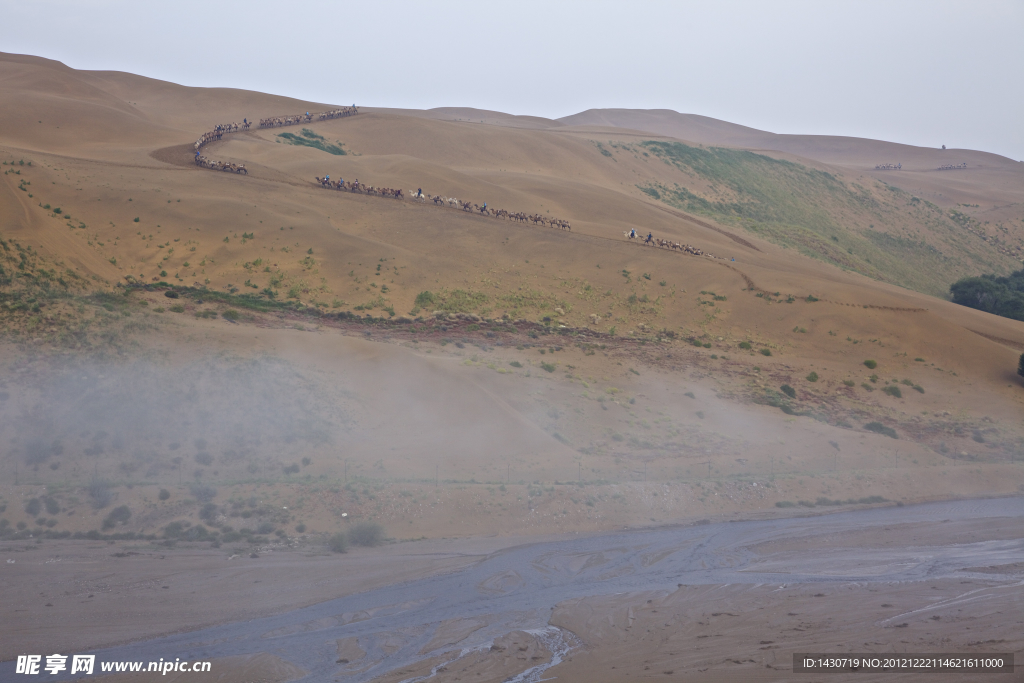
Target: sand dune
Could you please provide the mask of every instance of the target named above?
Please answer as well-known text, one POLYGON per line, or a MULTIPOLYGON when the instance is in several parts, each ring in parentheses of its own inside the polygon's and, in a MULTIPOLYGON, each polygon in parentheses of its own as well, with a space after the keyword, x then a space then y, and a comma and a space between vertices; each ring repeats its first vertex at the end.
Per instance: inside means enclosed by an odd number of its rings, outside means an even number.
MULTIPOLYGON (((368 107, 345 119, 228 134, 202 151, 212 159, 246 165, 248 176, 196 167, 191 144, 214 124, 325 109, 328 105, 226 88, 191 88, 126 73, 78 71, 35 56, 0 54, 0 314, 4 316, 0 378, 0 551, 12 581, 1 582, 9 654, 88 647, 240 619, 467 566, 489 553, 531 540, 683 524, 697 535, 712 521, 1018 494, 1024 489, 1023 394, 1015 366, 1024 347, 1024 324, 955 305, 942 298, 950 282, 964 275, 1017 269, 1024 249, 1024 171, 1019 163, 978 151, 928 149, 855 138, 780 135, 666 110, 593 110, 557 120, 456 107, 420 111, 368 107), (416 190, 570 222, 571 231, 514 222, 407 198, 416 190), (327 557, 327 539, 364 521, 380 523, 393 545, 327 557), (313 180, 322 175, 405 191, 405 200, 326 190, 313 180), (711 255, 695 256, 625 240, 628 230, 694 246, 711 255), (61 629, 98 618, 107 626, 69 640, 61 629), (934 170, 949 161, 969 163, 963 172, 934 170), (903 162, 901 173, 873 170, 884 162, 903 162)), ((729 660, 781 624, 800 633, 835 617, 809 588, 691 589, 672 580, 654 592, 551 600, 521 613, 442 614, 425 626, 378 629, 369 609, 267 628, 265 640, 338 627, 318 652, 324 672, 389 676, 478 674, 503 680, 568 648, 549 623, 572 627, 587 646, 557 666, 564 675, 616 681, 612 658, 642 676, 714 668, 777 680, 774 647, 729 660), (682 635, 660 625, 675 618, 703 621, 682 635), (703 613, 714 600, 724 600, 735 621, 703 613), (807 615, 765 620, 784 604, 807 615), (678 656, 679 647, 701 647, 701 656, 678 656), (557 603, 554 622, 536 620, 557 603)), ((828 626, 829 638, 882 638, 880 609, 860 605, 876 589, 910 610, 937 594, 915 577, 896 588, 875 586, 873 577, 901 574, 899 554, 871 539, 843 536, 851 550, 816 556, 803 570, 824 578, 855 564, 866 579, 827 605, 857 605, 851 627, 828 626)), ((592 572, 597 581, 623 585, 672 554, 652 551, 623 564, 619 544, 593 553, 552 555, 515 569, 496 554, 476 590, 513 605, 526 579, 592 572)), ((307 665, 254 647, 245 659, 218 660, 220 680, 300 677, 307 665)), ((786 573, 808 548, 765 544, 759 572, 786 573)), ((1005 620, 986 615, 962 646, 1005 635, 1005 620)), ((1013 574, 1013 546, 999 546, 990 572, 1013 574)), ((922 647, 936 643, 923 616, 906 626, 922 647)), ((973 527, 956 531, 973 543, 995 542, 973 527)), ((430 603, 389 601, 387 616, 430 603)), ((769 640, 809 646, 820 643, 798 634, 769 640)))

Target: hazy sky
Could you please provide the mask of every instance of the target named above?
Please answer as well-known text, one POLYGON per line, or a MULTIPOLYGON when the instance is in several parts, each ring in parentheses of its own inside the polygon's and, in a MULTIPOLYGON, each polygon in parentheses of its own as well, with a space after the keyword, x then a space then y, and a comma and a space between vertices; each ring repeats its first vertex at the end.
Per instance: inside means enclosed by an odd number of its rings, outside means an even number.
POLYGON ((193 86, 231 86, 338 104, 415 108, 467 106, 555 118, 599 107, 662 108, 704 115, 774 132, 851 135, 922 145, 976 148, 1024 160, 1024 0, 801 2, 787 0, 748 2, 543 1, 327 2, 322 0, 225 2, 110 0, 0 0, 0 50, 51 57, 79 69, 122 70, 193 86))

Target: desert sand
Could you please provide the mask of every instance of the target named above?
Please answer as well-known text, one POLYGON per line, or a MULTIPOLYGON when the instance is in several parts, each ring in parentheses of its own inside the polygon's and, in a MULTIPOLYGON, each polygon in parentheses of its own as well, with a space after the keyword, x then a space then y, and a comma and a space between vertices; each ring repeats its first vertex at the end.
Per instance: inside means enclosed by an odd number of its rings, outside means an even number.
MULTIPOLYGON (((0 225, 5 273, 0 388, 0 538, 4 676, 17 654, 158 646, 151 639, 267 618, 303 624, 300 611, 347 598, 388 607, 387 591, 490 567, 513 549, 662 533, 840 514, 893 514, 896 532, 833 530, 826 521, 808 536, 743 541, 742 562, 797 579, 753 582, 703 579, 610 590, 593 580, 520 615, 509 604, 421 613, 414 625, 338 620, 313 657, 275 647, 218 648, 219 680, 335 679, 500 680, 558 675, 562 680, 635 680, 639 677, 786 680, 791 652, 804 650, 1021 651, 1018 627, 998 608, 1020 602, 1021 527, 1017 512, 971 521, 972 501, 1020 496, 1024 490, 1023 388, 1015 366, 1024 346, 1024 324, 955 305, 941 296, 957 277, 1019 268, 1024 240, 1023 164, 978 151, 925 149, 872 140, 777 135, 676 112, 600 110, 554 120, 453 107, 426 111, 361 108, 357 116, 278 129, 251 128, 204 147, 205 156, 246 166, 247 176, 195 167, 191 143, 214 124, 332 108, 251 91, 189 88, 130 74, 80 71, 37 57, 2 54, 0 58, 0 225), (672 198, 679 187, 717 204, 744 201, 743 189, 710 181, 665 152, 702 146, 752 152, 759 169, 843 184, 863 205, 827 193, 800 197, 831 228, 788 233, 693 212, 672 198), (920 545, 950 557, 965 546, 999 560, 950 565, 933 581, 904 569, 891 553, 920 545), (572 230, 515 222, 408 198, 415 190, 569 222, 572 230), (366 521, 383 525, 385 546, 330 553, 327 539, 366 521), (405 191, 405 200, 323 189, 313 179, 325 175, 405 191), (976 589, 984 596, 953 612, 887 621, 976 589), (712 254, 696 256, 626 240, 631 228, 712 254), (945 501, 952 519, 901 520, 919 504, 945 501), (954 156, 965 172, 935 170, 954 156), (822 555, 813 538, 845 548, 822 555), (873 166, 900 160, 900 175, 873 166)), ((494 601, 519 589, 523 572, 509 567, 473 589, 494 601)), ((629 567, 659 563, 633 548, 629 567)))

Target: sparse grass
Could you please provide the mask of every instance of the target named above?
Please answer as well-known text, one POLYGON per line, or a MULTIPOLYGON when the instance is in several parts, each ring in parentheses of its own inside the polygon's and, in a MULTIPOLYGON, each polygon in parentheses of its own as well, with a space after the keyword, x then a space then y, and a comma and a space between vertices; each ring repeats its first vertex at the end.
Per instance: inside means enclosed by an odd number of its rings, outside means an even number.
POLYGON ((343 143, 332 144, 327 142, 324 137, 307 128, 303 128, 299 135, 288 132, 278 134, 277 137, 284 139, 287 144, 310 147, 335 155, 347 155, 347 153, 343 148, 343 143))
POLYGON ((189 486, 191 496, 201 503, 207 503, 212 501, 217 494, 217 490, 215 487, 198 483, 194 483, 189 486))
POLYGON ((344 533, 337 533, 330 537, 328 541, 328 548, 335 553, 346 553, 348 548, 349 543, 348 539, 344 533))
POLYGON ((110 504, 114 497, 113 491, 111 489, 110 484, 103 480, 95 479, 90 482, 87 488, 87 492, 95 508, 101 509, 110 504))
POLYGON ((385 540, 384 529, 382 525, 376 522, 368 521, 355 524, 348 533, 351 544, 370 547, 377 546, 383 544, 385 540))
POLYGON ((869 431, 887 436, 894 439, 898 439, 897 432, 892 428, 885 425, 880 422, 874 421, 875 422, 870 422, 864 425, 864 428, 869 431))

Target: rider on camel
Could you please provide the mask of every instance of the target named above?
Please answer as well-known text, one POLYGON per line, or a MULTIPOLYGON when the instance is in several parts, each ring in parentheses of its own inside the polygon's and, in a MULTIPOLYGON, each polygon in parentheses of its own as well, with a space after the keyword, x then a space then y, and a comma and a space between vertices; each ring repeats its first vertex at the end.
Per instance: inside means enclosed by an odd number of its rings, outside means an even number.
POLYGON ((652 239, 652 233, 649 232, 649 233, 646 239, 645 238, 645 243, 651 243, 652 239))

